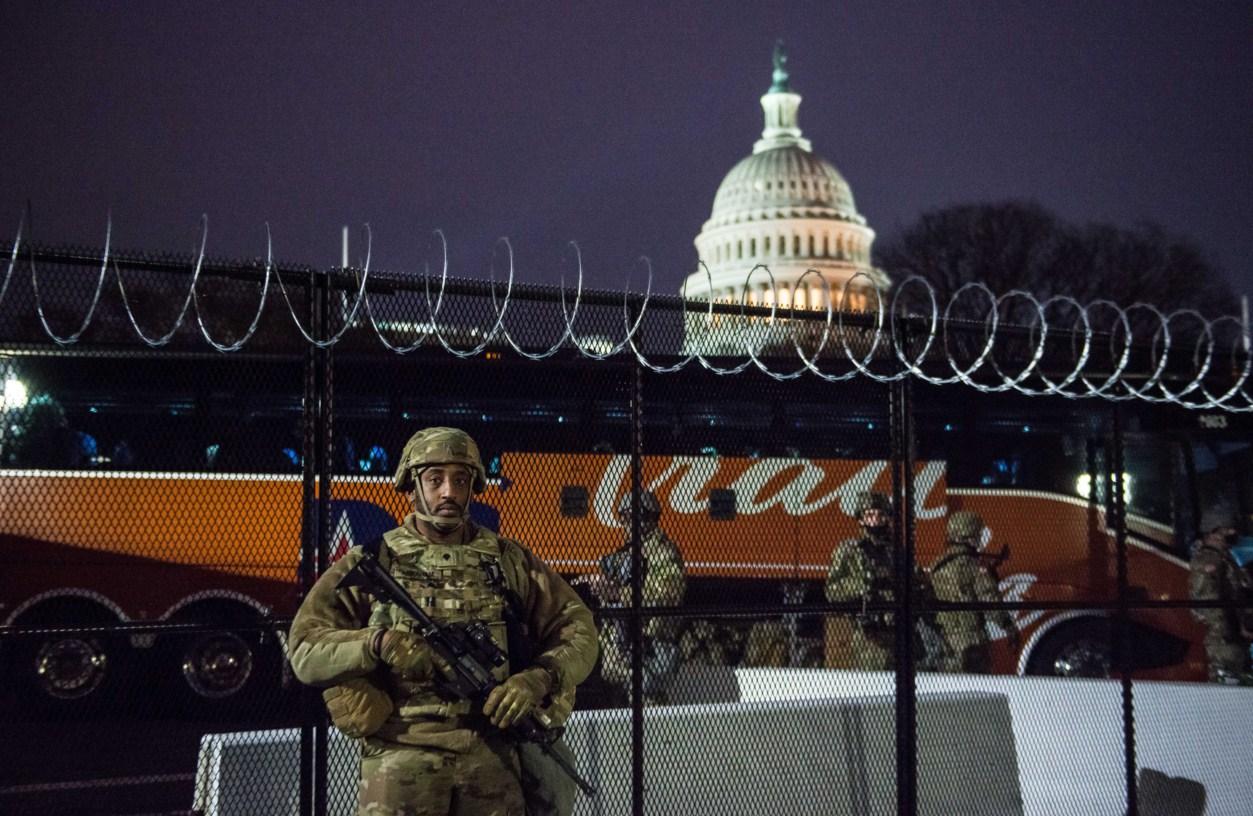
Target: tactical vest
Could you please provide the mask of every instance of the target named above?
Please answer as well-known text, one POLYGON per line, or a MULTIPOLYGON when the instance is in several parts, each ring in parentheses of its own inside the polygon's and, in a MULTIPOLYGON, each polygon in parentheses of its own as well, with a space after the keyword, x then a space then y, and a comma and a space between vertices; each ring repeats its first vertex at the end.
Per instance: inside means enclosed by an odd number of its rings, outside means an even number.
MULTIPOLYGON (((1205 544, 1201 544, 1190 568, 1195 573, 1199 558, 1205 558, 1204 552, 1210 553, 1209 559, 1215 561, 1221 572, 1220 600, 1231 601, 1235 603, 1246 604, 1253 600, 1253 579, 1239 563, 1230 551, 1205 544)), ((1235 610, 1222 610, 1224 615, 1234 622, 1232 628, 1239 626, 1246 628, 1253 628, 1253 609, 1237 609, 1235 610)), ((1203 620, 1203 616, 1197 616, 1197 610, 1193 610, 1193 615, 1203 620)))
MULTIPOLYGON (((384 536, 387 553, 383 558, 388 570, 430 617, 439 624, 464 623, 478 620, 488 625, 497 644, 508 654, 503 591, 500 580, 500 547, 493 535, 482 531, 467 544, 445 545, 432 543, 400 527, 384 536)), ((388 688, 401 718, 420 717, 463 716, 471 710, 471 704, 442 689, 434 679, 412 681, 391 673, 388 688)), ((378 626, 413 632, 415 621, 395 605, 374 600, 368 626, 378 626)), ((498 681, 503 681, 510 673, 507 663, 492 672, 498 681)))
POLYGON ((933 575, 943 569, 946 565, 959 558, 966 556, 977 558, 978 556, 977 550, 971 545, 963 543, 948 543, 946 547, 945 551, 941 556, 932 566, 930 571, 933 575))
POLYGON ((890 538, 864 536, 856 540, 856 546, 860 553, 867 576, 869 585, 867 594, 871 596, 871 600, 883 602, 893 600, 895 596, 895 573, 894 568, 893 543, 890 538))
MULTIPOLYGON (((974 581, 977 573, 983 571, 978 562, 978 552, 973 546, 963 543, 949 543, 941 557, 931 567, 927 590, 932 595, 931 599, 948 602, 962 602, 977 601, 974 581)), ((953 610, 938 612, 933 616, 951 638, 957 634, 981 642, 986 641, 986 624, 989 614, 982 610, 953 610)))

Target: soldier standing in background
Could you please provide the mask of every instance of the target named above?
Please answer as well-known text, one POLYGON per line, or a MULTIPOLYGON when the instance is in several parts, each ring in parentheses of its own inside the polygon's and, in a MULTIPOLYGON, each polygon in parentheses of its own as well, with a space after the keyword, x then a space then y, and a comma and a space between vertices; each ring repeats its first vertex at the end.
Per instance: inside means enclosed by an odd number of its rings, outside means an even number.
MULTIPOLYGON (((646 606, 681 606, 686 590, 685 567, 679 548, 659 526, 661 511, 660 504, 654 492, 645 491, 640 494, 640 532, 644 567, 643 571, 641 605, 646 606)), ((680 660, 679 643, 682 619, 670 617, 652 617, 643 622, 643 691, 646 704, 666 703, 668 687, 678 668, 680 660)), ((626 539, 623 545, 600 560, 600 574, 582 577, 575 582, 589 585, 597 594, 605 607, 629 607, 631 603, 631 493, 626 493, 619 503, 618 514, 626 539)), ((631 686, 631 653, 626 620, 605 620, 600 630, 601 674, 606 682, 625 693, 625 699, 629 702, 631 686)))
POLYGON ((860 492, 856 498, 854 511, 862 530, 862 537, 843 541, 834 551, 825 587, 825 596, 831 603, 859 600, 863 605, 862 611, 852 617, 852 655, 854 668, 866 670, 887 670, 893 667, 894 631, 891 611, 867 610, 866 605, 873 603, 891 603, 894 599, 894 582, 892 529, 893 511, 890 499, 880 492, 860 492))
MULTIPOLYGON (((949 517, 947 525, 947 546, 930 570, 931 584, 936 600, 948 602, 996 602, 1002 600, 996 582, 979 561, 979 545, 985 526, 981 516, 969 511, 958 511, 949 517)), ((938 669, 946 672, 989 673, 991 668, 991 654, 986 622, 990 620, 1006 632, 1012 650, 1016 652, 1018 645, 1018 631, 1008 610, 999 609, 987 611, 967 610, 941 611, 935 615, 947 647, 938 669)))
POLYGON ((565 581, 527 549, 470 522, 469 501, 485 488, 485 474, 477 445, 464 431, 431 427, 415 434, 405 446, 393 481, 396 491, 408 494, 413 510, 400 527, 385 533, 377 554, 381 563, 438 624, 484 622, 509 660, 496 671, 498 684, 481 705, 458 697, 441 682, 445 669, 426 641, 414 631, 414 620, 391 604, 379 602, 355 587, 338 589, 341 578, 364 557, 361 547, 352 549, 320 577, 300 607, 290 631, 291 664, 297 677, 307 684, 329 687, 324 694, 335 726, 362 743, 358 813, 372 816, 470 814, 570 813, 574 785, 554 791, 557 776, 527 777, 525 799, 521 775, 537 773, 524 745, 521 759, 505 730, 539 708, 558 726, 573 708, 574 690, 594 666, 598 641, 591 613, 565 581), (531 655, 522 655, 506 629, 512 615, 531 655))
MULTIPOLYGON (((1231 512, 1224 507, 1209 508, 1201 517, 1201 539, 1190 562, 1189 590, 1191 599, 1198 601, 1218 601, 1248 604, 1253 603, 1253 582, 1235 560, 1230 551, 1237 535, 1231 512)), ((1253 610, 1209 608, 1193 610, 1193 614, 1204 623, 1206 630, 1205 642, 1210 681, 1227 684, 1253 685, 1253 676, 1250 672, 1250 646, 1253 636, 1250 626, 1253 610)))

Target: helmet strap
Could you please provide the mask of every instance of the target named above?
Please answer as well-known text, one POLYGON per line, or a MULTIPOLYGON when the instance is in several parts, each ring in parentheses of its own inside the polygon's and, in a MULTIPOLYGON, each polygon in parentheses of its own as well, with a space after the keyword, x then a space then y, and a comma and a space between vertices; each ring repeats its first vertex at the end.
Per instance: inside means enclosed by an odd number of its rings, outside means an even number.
POLYGON ((450 534, 464 525, 469 516, 469 499, 463 509, 460 517, 454 520, 432 514, 425 498, 420 481, 420 476, 423 468, 415 468, 413 472, 415 503, 413 515, 417 518, 429 524, 442 534, 450 534))

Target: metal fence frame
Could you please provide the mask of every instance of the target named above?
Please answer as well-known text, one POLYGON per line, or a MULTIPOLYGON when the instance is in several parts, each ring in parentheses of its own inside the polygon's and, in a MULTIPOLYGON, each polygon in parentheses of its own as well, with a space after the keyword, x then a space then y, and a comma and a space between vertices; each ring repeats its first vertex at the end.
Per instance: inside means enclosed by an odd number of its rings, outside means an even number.
MULTIPOLYGON (((912 477, 916 440, 913 378, 905 377, 890 383, 888 413, 890 417, 890 465, 895 506, 905 509, 896 527, 896 601, 890 606, 895 620, 896 738, 895 768, 898 813, 918 813, 916 673, 912 632, 918 615, 938 609, 959 610, 1067 608, 1104 608, 1113 613, 1114 656, 1122 694, 1122 727, 1127 813, 1138 813, 1134 690, 1127 646, 1127 615, 1132 609, 1217 607, 1231 605, 1137 599, 1128 592, 1126 510, 1120 483, 1124 452, 1124 412, 1119 402, 1106 403, 1111 431, 1106 449, 1107 515, 1114 531, 1118 594, 1114 603, 1077 602, 971 603, 922 606, 909 577, 916 562, 912 477)), ((305 593, 328 566, 332 530, 331 505, 336 349, 306 345, 303 361, 303 465, 302 476, 303 530, 299 584, 305 593)), ((614 360, 586 365, 619 365, 628 384, 631 451, 633 602, 612 616, 627 620, 632 646, 632 813, 645 813, 643 654, 643 622, 650 615, 696 616, 709 614, 709 609, 647 609, 641 605, 643 555, 638 498, 642 489, 642 459, 645 454, 643 420, 651 384, 658 376, 628 354, 614 360)), ((300 805, 301 816, 323 816, 327 811, 328 761, 328 718, 317 690, 304 688, 301 702, 300 805)), ((311 335, 316 339, 329 337, 333 328, 333 294, 347 284, 330 273, 310 274, 304 306, 311 335)), ((754 613, 834 615, 853 611, 850 604, 818 603, 753 609, 754 613)), ((203 626, 134 623, 98 628, 111 634, 205 630, 203 626)), ((51 630, 12 626, 0 628, 0 638, 7 640, 51 630)), ((228 264, 236 275, 256 274, 256 265, 228 264)), ((527 297, 556 303, 560 293, 536 291, 527 297)), ((90 253, 62 254, 62 262, 97 258, 90 253)), ((161 269, 174 264, 135 261, 135 268, 161 269)), ((460 287, 487 293, 489 284, 459 283, 460 287)), ((718 308, 727 314, 743 312, 739 307, 718 308)), ((73 630, 86 634, 97 630, 84 626, 73 630)), ((901 322, 898 331, 910 332, 909 322, 901 322)), ((767 309, 747 310, 764 317, 767 309)), ((270 622, 280 628, 286 621, 270 622)))

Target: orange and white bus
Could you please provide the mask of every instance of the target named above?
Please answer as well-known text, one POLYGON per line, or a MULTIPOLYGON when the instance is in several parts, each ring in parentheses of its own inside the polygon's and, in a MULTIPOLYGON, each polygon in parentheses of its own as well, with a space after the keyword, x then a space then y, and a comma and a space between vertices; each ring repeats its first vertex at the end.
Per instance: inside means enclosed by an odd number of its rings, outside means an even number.
MULTIPOLYGON (((12 463, 0 472, 0 625, 39 633, 5 638, 1 657, 12 688, 45 703, 79 705, 135 683, 169 682, 202 703, 237 701, 284 676, 281 621, 295 611, 305 514, 298 455, 288 447, 286 473, 269 458, 252 468, 223 468, 211 445, 202 450, 211 467, 145 468, 142 456, 123 469, 98 450, 119 450, 113 435, 137 433, 135 423, 99 424, 94 395, 62 398, 79 435, 92 435, 95 454, 63 468, 12 463), (195 631, 129 629, 122 637, 107 630, 118 622, 206 623, 195 631)), ((986 552, 1008 552, 998 569, 1004 598, 1016 603, 1022 648, 1011 654, 1003 632, 994 632, 998 672, 1098 676, 1111 671, 1110 622, 1117 591, 1116 537, 1105 514, 1106 429, 1068 407, 1050 417, 1042 401, 989 401, 987 410, 936 398, 917 413, 914 510, 918 564, 929 566, 943 547, 945 519, 956 509, 974 510, 986 520, 986 552), (1032 601, 1069 607, 1031 609, 1032 601)), ((649 432, 668 443, 651 447, 642 460, 643 482, 662 502, 662 526, 681 547, 690 575, 687 605, 779 609, 784 600, 818 604, 832 549, 857 532, 851 509, 857 491, 891 489, 881 421, 851 412, 833 417, 829 403, 784 402, 773 410, 744 409, 730 397, 717 403, 674 403, 649 432), (699 427, 690 436, 662 431, 699 427)), ((624 537, 612 510, 629 487, 630 458, 622 453, 623 413, 561 402, 485 397, 448 402, 442 412, 387 414, 384 422, 354 421, 350 402, 338 437, 367 455, 336 460, 330 510, 332 554, 379 535, 406 512, 405 499, 391 491, 387 460, 413 429, 428 424, 460 425, 477 437, 489 462, 489 488, 475 507, 478 520, 524 542, 567 576, 590 572, 624 537)), ((1234 418, 1158 409, 1133 418, 1124 437, 1129 587, 1134 601, 1187 600, 1187 563, 1197 508, 1221 494, 1244 515, 1249 512, 1250 435, 1234 418)), ((1196 681, 1205 678, 1202 630, 1185 608, 1132 608, 1132 664, 1137 676, 1196 681)), ((253 447, 285 445, 300 403, 288 399, 278 421, 245 441, 253 447)), ((178 409, 160 405, 160 422, 179 421, 178 409)), ((841 656, 828 647, 824 665, 841 666, 841 656)), ((823 640, 813 626, 797 636, 823 640)))

